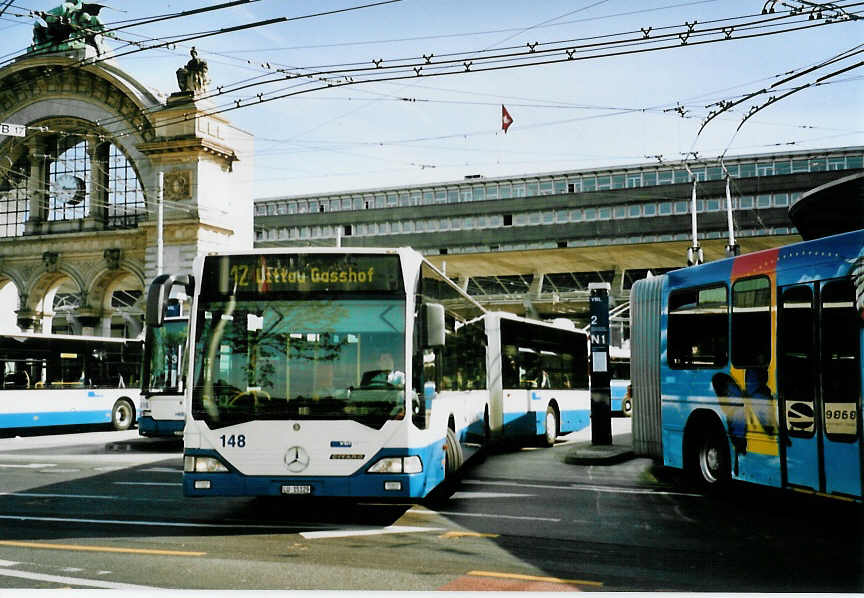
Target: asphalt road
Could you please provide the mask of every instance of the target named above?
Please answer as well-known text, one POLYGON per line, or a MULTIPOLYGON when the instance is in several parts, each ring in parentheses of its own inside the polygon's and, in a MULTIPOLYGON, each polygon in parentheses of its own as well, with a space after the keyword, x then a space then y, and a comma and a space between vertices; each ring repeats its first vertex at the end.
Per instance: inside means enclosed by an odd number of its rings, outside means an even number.
MULTIPOLYGON (((863 515, 859 505, 740 485, 721 497, 695 493, 678 476, 641 457, 609 465, 569 465, 563 459, 588 436, 572 435, 551 449, 502 450, 469 467, 450 499, 421 505, 388 505, 324 500, 184 499, 181 493, 182 447, 178 442, 139 438, 136 432, 100 432, 0 439, 0 588, 103 588, 146 592, 154 588, 211 589, 372 590, 516 590, 780 592, 864 592, 863 515)), ((629 420, 614 420, 616 435, 629 433, 629 420)))

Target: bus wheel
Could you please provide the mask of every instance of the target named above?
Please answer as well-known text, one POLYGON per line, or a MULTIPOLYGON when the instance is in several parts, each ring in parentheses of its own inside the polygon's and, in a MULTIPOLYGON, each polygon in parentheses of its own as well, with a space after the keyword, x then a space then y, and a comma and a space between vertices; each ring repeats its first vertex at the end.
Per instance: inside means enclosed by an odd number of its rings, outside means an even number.
POLYGON ((489 412, 487 407, 484 411, 483 428, 483 448, 488 450, 491 443, 491 430, 489 418, 489 412))
POLYGON ((545 418, 545 432, 543 436, 543 441, 546 446, 550 447, 554 445, 558 434, 558 428, 559 426, 557 413, 554 407, 551 405, 547 407, 545 418))
POLYGON ((462 466, 462 453, 460 445, 454 431, 448 427, 446 433, 445 462, 445 480, 451 480, 462 466))
POLYGON ((134 408, 131 402, 127 399, 123 398, 118 400, 114 405, 112 412, 112 423, 113 429, 119 431, 128 430, 132 425, 134 417, 134 408))
POLYGON ((731 479, 731 469, 729 452, 725 434, 715 426, 708 428, 702 428, 700 436, 693 441, 691 458, 692 470, 697 482, 702 488, 712 490, 720 488, 731 479))
POLYGON ((622 401, 622 412, 625 417, 632 417, 632 404, 631 399, 627 398, 622 401))
POLYGON ((632 417, 632 410, 633 406, 632 402, 631 391, 629 387, 625 396, 622 400, 622 412, 625 417, 632 417))

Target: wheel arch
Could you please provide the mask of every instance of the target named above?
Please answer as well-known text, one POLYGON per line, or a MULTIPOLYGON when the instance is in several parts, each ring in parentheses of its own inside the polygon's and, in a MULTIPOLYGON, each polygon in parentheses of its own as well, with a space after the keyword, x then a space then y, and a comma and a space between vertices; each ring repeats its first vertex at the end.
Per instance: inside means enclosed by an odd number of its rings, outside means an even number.
POLYGON ((726 442, 727 451, 729 451, 729 437, 727 431, 724 426, 722 418, 716 411, 706 408, 701 408, 693 411, 690 415, 685 426, 683 437, 682 446, 683 466, 686 471, 692 471, 692 468, 698 466, 693 461, 693 444, 699 438, 713 430, 723 435, 726 442))

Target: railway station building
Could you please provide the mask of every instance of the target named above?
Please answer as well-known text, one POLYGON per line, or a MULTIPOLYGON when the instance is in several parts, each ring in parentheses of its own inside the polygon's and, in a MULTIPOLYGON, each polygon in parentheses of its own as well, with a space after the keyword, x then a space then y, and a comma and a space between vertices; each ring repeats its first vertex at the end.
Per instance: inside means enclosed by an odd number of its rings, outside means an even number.
POLYGON ((696 182, 697 237, 707 262, 725 257, 729 237, 726 205, 727 171, 732 207, 734 237, 743 254, 802 240, 789 217, 789 210, 806 191, 864 169, 864 146, 729 156, 722 165, 716 160, 692 160, 686 165, 654 162, 602 168, 536 173, 504 178, 469 175, 462 180, 412 186, 390 187, 311 195, 260 198, 255 201, 255 245, 259 247, 340 245, 362 247, 407 245, 419 250, 489 308, 546 318, 567 317, 583 323, 587 315, 588 285, 593 282, 609 282, 612 306, 626 304, 633 281, 687 265, 687 249, 693 244, 691 221, 693 178, 696 182))
POLYGON ((252 136, 218 115, 205 115, 209 107, 202 95, 206 81, 181 80, 180 75, 203 63, 194 56, 185 66, 177 61, 179 90, 164 94, 145 86, 110 57, 76 38, 67 36, 38 43, 0 69, 0 330, 134 337, 142 331, 145 291, 161 267, 166 272, 190 272, 193 258, 201 252, 252 247, 252 136))

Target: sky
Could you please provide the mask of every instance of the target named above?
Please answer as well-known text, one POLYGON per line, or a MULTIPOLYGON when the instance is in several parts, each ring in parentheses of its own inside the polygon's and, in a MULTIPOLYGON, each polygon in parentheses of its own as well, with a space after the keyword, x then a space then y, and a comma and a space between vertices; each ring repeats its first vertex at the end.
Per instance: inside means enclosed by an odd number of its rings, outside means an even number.
MULTIPOLYGON (((468 175, 494 177, 651 162, 679 163, 687 157, 709 158, 780 151, 864 145, 864 66, 839 73, 864 59, 864 19, 845 19, 844 15, 864 14, 864 3, 837 2, 819 18, 809 19, 810 11, 790 17, 791 9, 814 4, 795 0, 538 0, 531 2, 508 0, 255 0, 231 7, 117 30, 106 43, 117 55, 115 63, 148 87, 167 95, 178 89, 174 70, 187 62, 192 45, 208 64, 215 107, 241 106, 222 115, 255 136, 253 198, 345 191, 459 180, 468 175), (226 28, 237 30, 128 54, 131 42, 172 41, 226 28), (502 129, 502 104, 514 119, 506 134, 502 129), (245 27, 271 18, 280 21, 263 26, 245 27), (707 121, 710 113, 740 100, 707 121), (762 16, 762 8, 772 6, 776 13, 762 16), (752 107, 763 107, 743 122, 752 107)), ((0 18, 0 60, 9 62, 32 42, 33 11, 52 9, 59 0, 13 0, 0 18)), ((221 4, 196 0, 135 2, 106 0, 100 16, 108 28, 129 20, 172 14, 221 4)))

